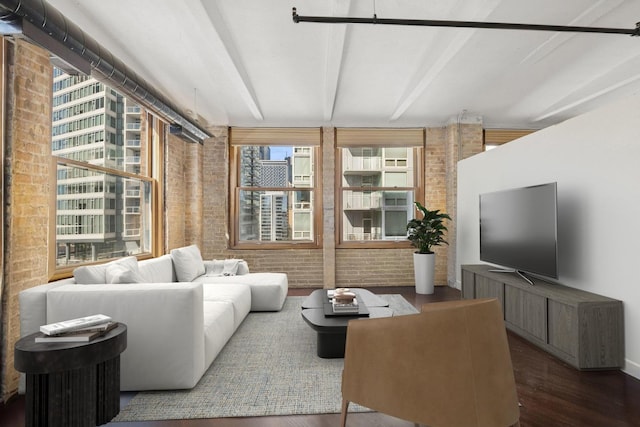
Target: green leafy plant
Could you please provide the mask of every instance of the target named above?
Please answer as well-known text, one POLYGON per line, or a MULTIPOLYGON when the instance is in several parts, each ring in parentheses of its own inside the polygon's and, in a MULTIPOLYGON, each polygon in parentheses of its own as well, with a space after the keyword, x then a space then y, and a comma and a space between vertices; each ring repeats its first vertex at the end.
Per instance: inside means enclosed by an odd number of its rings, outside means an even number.
POLYGON ((449 243, 444 240, 443 236, 447 228, 444 224, 445 219, 451 220, 450 216, 446 213, 442 213, 438 210, 429 210, 420 203, 415 201, 416 209, 422 213, 422 219, 415 218, 409 221, 407 225, 407 236, 413 246, 417 249, 416 253, 429 254, 433 252, 431 247, 449 243))

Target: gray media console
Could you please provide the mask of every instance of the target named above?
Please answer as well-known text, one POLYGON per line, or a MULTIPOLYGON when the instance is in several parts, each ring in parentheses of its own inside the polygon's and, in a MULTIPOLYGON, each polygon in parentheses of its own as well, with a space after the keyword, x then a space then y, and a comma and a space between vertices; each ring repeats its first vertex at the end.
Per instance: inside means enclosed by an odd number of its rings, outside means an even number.
POLYGON ((557 284, 553 284, 534 279, 534 287, 513 273, 500 273, 488 271, 492 268, 486 265, 462 265, 462 299, 496 297, 502 304, 505 323, 507 328, 578 369, 611 369, 622 368, 624 361, 624 341, 623 306, 621 301, 557 284))

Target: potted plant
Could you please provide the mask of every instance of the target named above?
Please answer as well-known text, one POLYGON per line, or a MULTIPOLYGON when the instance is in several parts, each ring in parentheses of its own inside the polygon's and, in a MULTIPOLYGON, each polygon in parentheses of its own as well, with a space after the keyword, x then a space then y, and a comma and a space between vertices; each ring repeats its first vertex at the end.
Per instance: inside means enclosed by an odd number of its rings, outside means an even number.
POLYGON ((421 294, 432 294, 434 290, 435 256, 432 247, 449 243, 444 240, 444 232, 448 230, 444 223, 444 219, 451 220, 450 216, 437 210, 429 210, 419 202, 415 202, 416 209, 422 213, 422 219, 415 218, 409 221, 407 225, 407 237, 413 246, 417 249, 414 253, 414 270, 416 293, 421 294))

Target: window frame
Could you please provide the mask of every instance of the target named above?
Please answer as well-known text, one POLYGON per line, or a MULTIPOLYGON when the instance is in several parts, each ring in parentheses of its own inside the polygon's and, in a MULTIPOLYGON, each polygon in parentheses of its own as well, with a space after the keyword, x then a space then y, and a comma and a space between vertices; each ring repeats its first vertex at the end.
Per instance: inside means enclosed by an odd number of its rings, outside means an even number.
MULTIPOLYGON (((229 131, 229 209, 228 226, 230 231, 229 242, 230 249, 267 250, 292 249, 317 249, 322 247, 322 160, 320 147, 322 135, 320 128, 239 128, 231 127, 229 131), (285 191, 293 195, 296 191, 310 191, 312 195, 312 217, 310 221, 313 225, 313 235, 311 240, 263 241, 243 241, 239 240, 240 192, 250 188, 259 191, 285 191), (310 187, 240 187, 240 154, 241 148, 246 146, 275 146, 310 147, 312 156, 313 178, 310 187)), ((292 226, 291 232, 295 233, 292 226)))
MULTIPOLYGON (((424 160, 425 146, 425 132, 423 128, 336 128, 335 138, 336 142, 335 156, 336 160, 335 179, 335 233, 336 248, 347 249, 375 249, 410 248, 411 244, 408 239, 370 240, 356 240, 352 241, 344 239, 344 191, 352 191, 371 192, 393 190, 414 192, 414 200, 424 204, 425 198, 424 182, 425 182, 424 160), (413 148, 413 187, 389 187, 369 185, 362 185, 358 187, 343 186, 343 150, 351 148, 400 148, 398 147, 413 148)), ((381 164, 381 171, 385 168, 385 164, 381 164)))
MULTIPOLYGON (((88 161, 75 160, 57 155, 51 152, 50 176, 51 182, 55 183, 50 194, 49 208, 51 213, 49 217, 49 250, 48 262, 49 280, 56 280, 71 277, 75 268, 82 266, 101 264, 122 257, 116 257, 68 265, 57 265, 57 251, 58 243, 57 239, 58 201, 58 165, 82 168, 88 170, 111 175, 124 179, 132 179, 150 184, 149 193, 150 200, 149 251, 133 255, 140 260, 159 256, 163 254, 165 246, 164 231, 163 193, 164 165, 164 149, 167 139, 168 127, 166 123, 151 112, 140 106, 135 99, 126 98, 140 109, 141 119, 145 119, 146 125, 140 136, 140 140, 146 142, 146 147, 141 154, 140 163, 146 173, 142 174, 93 164, 88 161)), ((115 91, 107 85, 103 85, 105 92, 115 91)), ((97 87, 103 83, 96 81, 92 87, 97 87)), ((52 119, 52 129, 56 124, 52 119)), ((52 110, 59 105, 52 105, 52 110)), ((52 142, 55 136, 52 131, 52 142)))
MULTIPOLYGON (((148 242, 152 251, 134 255, 139 259, 146 259, 155 256, 155 243, 158 239, 156 233, 158 220, 155 216, 157 201, 155 195, 157 192, 157 180, 147 176, 112 169, 66 158, 54 155, 51 155, 51 182, 55 182, 57 187, 57 169, 59 165, 70 167, 75 167, 119 177, 125 179, 133 179, 149 183, 150 187, 151 206, 150 219, 151 242, 148 242)), ((53 215, 49 215, 50 224, 49 229, 50 236, 49 255, 49 271, 54 272, 50 280, 55 280, 68 277, 72 275, 74 269, 80 266, 95 265, 104 263, 114 259, 123 258, 121 257, 115 257, 98 261, 83 262, 70 265, 58 266, 57 261, 57 222, 58 218, 57 207, 58 202, 56 189, 51 191, 51 199, 50 204, 53 215)))

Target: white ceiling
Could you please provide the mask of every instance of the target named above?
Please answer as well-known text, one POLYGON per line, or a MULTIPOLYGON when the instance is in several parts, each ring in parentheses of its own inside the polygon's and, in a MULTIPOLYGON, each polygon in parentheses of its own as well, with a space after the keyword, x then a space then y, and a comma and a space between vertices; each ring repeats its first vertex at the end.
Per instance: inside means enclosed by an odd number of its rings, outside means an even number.
POLYGON ((640 20, 640 0, 364 0, 48 0, 54 6, 190 116, 202 125, 261 126, 356 126, 391 127, 438 126, 463 115, 481 116, 486 128, 543 128, 640 90, 640 36, 563 33, 550 32, 346 24, 293 23, 292 6, 303 16, 346 16, 372 18, 375 9, 378 18, 463 20, 631 28, 640 20))

